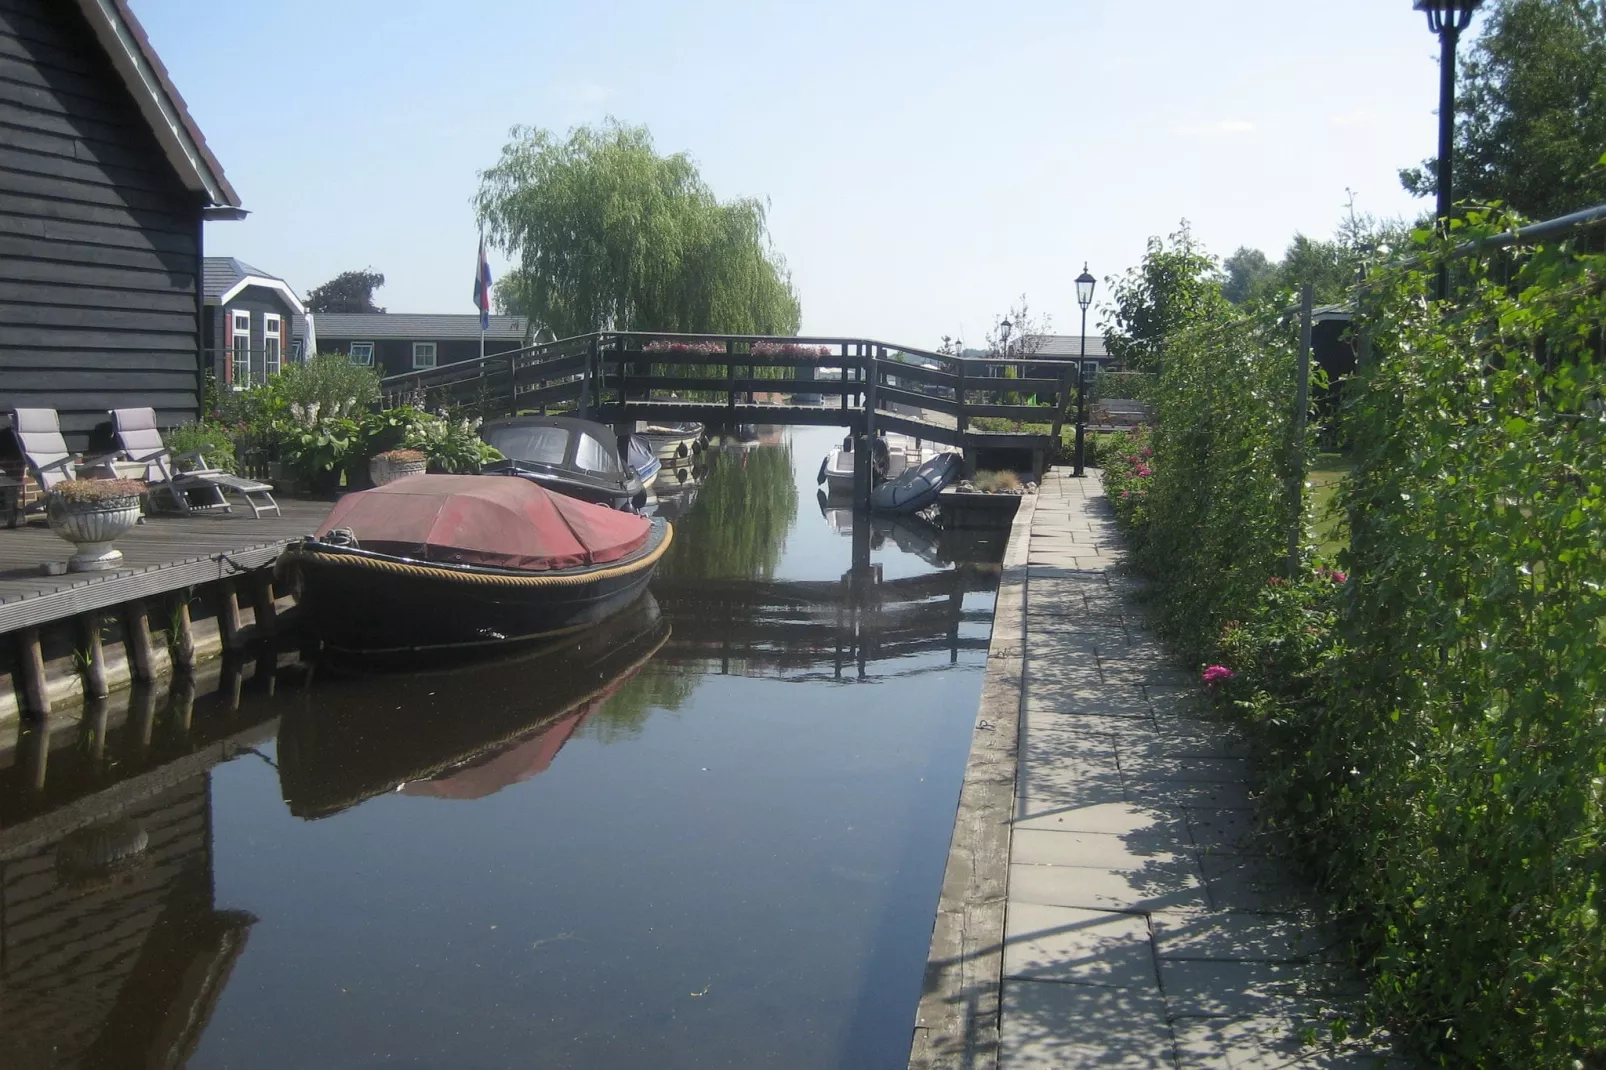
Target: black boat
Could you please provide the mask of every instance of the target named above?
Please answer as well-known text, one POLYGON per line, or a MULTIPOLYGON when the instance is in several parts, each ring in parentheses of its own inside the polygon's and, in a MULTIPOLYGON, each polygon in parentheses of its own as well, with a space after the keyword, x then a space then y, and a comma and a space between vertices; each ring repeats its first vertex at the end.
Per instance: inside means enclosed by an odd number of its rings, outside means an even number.
MULTIPOLYGON (((531 415, 488 422, 480 428, 480 437, 503 454, 503 460, 485 465, 484 473, 520 476, 558 493, 618 509, 638 510, 645 504, 648 473, 637 471, 629 462, 633 436, 621 438, 605 425, 572 418, 531 415)), ((657 460, 643 441, 633 455, 657 460)))
POLYGON ((349 666, 333 665, 334 675, 322 671, 307 699, 286 710, 277 733, 278 770, 283 797, 294 815, 312 820, 338 813, 377 795, 394 793, 450 799, 480 798, 543 772, 585 720, 603 707, 652 659, 671 632, 650 591, 644 593, 605 625, 538 644, 516 656, 474 661, 471 666, 396 675, 351 672, 349 666))
POLYGON ((496 476, 418 475, 343 497, 315 535, 286 548, 280 565, 300 578, 302 614, 313 634, 334 649, 376 654, 462 650, 554 636, 603 620, 630 603, 644 588, 673 535, 668 520, 638 516, 556 494, 530 481, 496 476))

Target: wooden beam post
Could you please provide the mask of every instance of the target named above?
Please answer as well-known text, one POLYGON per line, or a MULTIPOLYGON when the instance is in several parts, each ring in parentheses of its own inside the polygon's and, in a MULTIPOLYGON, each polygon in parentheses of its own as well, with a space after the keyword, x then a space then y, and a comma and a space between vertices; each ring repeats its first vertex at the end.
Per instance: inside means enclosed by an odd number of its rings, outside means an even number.
POLYGON ((22 673, 23 695, 29 712, 42 722, 51 712, 51 706, 46 678, 39 629, 36 625, 22 628, 18 634, 19 654, 19 666, 22 673))
POLYGON ((79 615, 78 619, 81 639, 84 644, 82 651, 85 663, 82 667, 86 697, 103 698, 108 694, 102 627, 102 615, 97 610, 79 615))
POLYGON ((727 340, 725 344, 725 371, 727 398, 727 409, 733 412, 737 404, 737 393, 735 385, 736 377, 736 367, 734 361, 734 343, 727 340))
POLYGON ((1300 565, 1300 552, 1303 539, 1305 463, 1305 442, 1309 400, 1309 380, 1313 322, 1313 286, 1308 283, 1302 287, 1300 305, 1300 334, 1297 360, 1295 402, 1291 420, 1289 489, 1291 514, 1288 538, 1288 569, 1291 577, 1297 576, 1300 565))
POLYGON ((232 651, 239 648, 241 637, 241 622, 234 581, 226 577, 217 581, 218 601, 217 615, 224 649, 232 651))
POLYGON ((187 673, 193 669, 196 661, 196 650, 189 601, 186 593, 181 592, 174 613, 172 642, 172 657, 176 669, 187 673))
POLYGON ((272 571, 269 567, 256 570, 251 576, 253 604, 256 634, 260 637, 275 635, 277 630, 277 610, 275 602, 272 571))
POLYGON ((133 678, 137 681, 148 682, 155 678, 155 652, 147 607, 142 600, 128 602, 123 608, 125 639, 133 678))

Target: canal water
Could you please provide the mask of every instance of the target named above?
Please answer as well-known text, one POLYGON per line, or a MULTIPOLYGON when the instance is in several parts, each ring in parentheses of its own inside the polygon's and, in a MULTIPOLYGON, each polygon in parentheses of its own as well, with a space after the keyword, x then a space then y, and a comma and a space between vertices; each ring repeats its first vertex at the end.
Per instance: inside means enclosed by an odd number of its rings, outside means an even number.
POLYGON ((8 787, 1 852, 0 1065, 254 1067, 894 1068, 904 1065, 983 669, 1003 536, 961 537, 913 520, 864 526, 816 497, 815 471, 840 431, 760 429, 710 453, 705 472, 659 504, 676 521, 676 540, 645 600, 593 635, 485 664, 382 674, 282 657, 239 685, 196 700, 189 718, 159 710, 147 745, 130 726, 111 733, 102 756, 78 746, 52 758, 46 798, 8 787), (83 858, 120 837, 148 839, 145 858, 125 870, 84 868, 83 858), (228 761, 206 740, 253 743, 228 761))

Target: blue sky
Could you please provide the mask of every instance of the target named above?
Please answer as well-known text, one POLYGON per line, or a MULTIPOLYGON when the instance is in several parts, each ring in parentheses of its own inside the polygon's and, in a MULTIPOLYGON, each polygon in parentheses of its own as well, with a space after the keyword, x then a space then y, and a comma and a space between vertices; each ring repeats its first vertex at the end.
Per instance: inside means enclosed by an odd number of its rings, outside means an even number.
POLYGON ((1435 150, 1436 42, 1407 0, 1346 0, 1345 4, 1102 0, 971 3, 822 0, 812 3, 465 0, 130 1, 250 212, 247 222, 208 224, 208 253, 235 255, 305 290, 348 268, 370 266, 388 276, 377 300, 394 312, 470 312, 476 230, 469 199, 515 123, 562 129, 609 115, 650 127, 660 151, 687 151, 718 194, 769 197, 771 231, 802 299, 804 331, 933 346, 944 333, 975 342, 1020 293, 1067 334, 1079 330, 1072 281, 1086 260, 1101 281, 1138 261, 1149 235, 1171 232, 1183 216, 1218 256, 1246 243, 1277 256, 1295 231, 1329 237, 1353 188, 1361 212, 1413 216, 1425 206, 1401 191, 1395 173, 1435 150))

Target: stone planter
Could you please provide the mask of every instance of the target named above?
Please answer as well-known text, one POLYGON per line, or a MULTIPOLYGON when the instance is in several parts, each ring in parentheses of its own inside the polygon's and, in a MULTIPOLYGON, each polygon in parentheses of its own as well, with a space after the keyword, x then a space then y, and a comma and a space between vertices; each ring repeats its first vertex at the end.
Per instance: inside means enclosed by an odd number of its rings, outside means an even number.
POLYGON ((373 484, 377 487, 407 476, 424 474, 427 468, 427 461, 411 462, 395 462, 377 455, 369 461, 369 474, 373 484))
POLYGON ((50 527, 58 536, 74 544, 78 551, 68 560, 68 571, 112 570, 122 563, 123 553, 111 547, 113 542, 137 524, 141 515, 140 500, 136 495, 95 501, 68 501, 51 494, 47 499, 47 516, 50 527))

